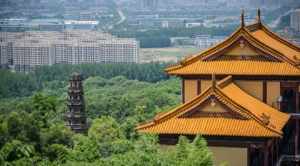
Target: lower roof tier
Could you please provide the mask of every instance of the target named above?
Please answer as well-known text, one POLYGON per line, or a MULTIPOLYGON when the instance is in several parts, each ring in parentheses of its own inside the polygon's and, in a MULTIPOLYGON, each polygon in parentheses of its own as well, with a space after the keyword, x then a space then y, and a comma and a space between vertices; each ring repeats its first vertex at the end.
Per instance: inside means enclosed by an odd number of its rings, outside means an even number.
POLYGON ((215 76, 213 76, 212 86, 203 91, 201 94, 188 102, 184 103, 172 110, 167 112, 158 114, 152 121, 139 125, 136 129, 140 132, 145 133, 168 134, 190 134, 195 135, 199 134, 209 136, 227 136, 250 137, 281 137, 283 133, 282 129, 288 121, 290 117, 289 115, 278 110, 249 95, 235 84, 230 75, 216 84, 215 76))
POLYGON ((166 134, 182 134, 195 135, 199 134, 207 136, 231 136, 254 137, 279 137, 280 135, 262 127, 259 123, 253 120, 242 120, 226 118, 214 118, 183 118, 171 119, 163 123, 151 126, 151 127, 139 130, 139 132, 143 133, 166 134))

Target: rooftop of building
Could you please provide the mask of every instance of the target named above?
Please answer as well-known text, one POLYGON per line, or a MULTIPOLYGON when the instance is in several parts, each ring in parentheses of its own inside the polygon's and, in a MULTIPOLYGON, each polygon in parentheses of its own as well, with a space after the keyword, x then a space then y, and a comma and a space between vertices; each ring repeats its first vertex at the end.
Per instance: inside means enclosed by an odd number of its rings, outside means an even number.
POLYGON ((130 38, 119 38, 115 37, 110 34, 96 31, 82 30, 67 30, 62 32, 44 31, 37 31, 15 32, 0 32, 0 40, 2 43, 9 42, 13 43, 14 46, 35 47, 43 46, 48 45, 54 45, 54 44, 58 45, 60 44, 76 46, 93 46, 99 44, 121 44, 128 45, 137 43, 136 39, 130 38))
POLYGON ((258 11, 257 21, 253 24, 246 26, 244 20, 244 13, 241 17, 241 26, 231 35, 222 42, 204 51, 188 57, 183 60, 178 64, 169 67, 165 70, 168 74, 181 76, 182 75, 210 75, 211 73, 229 75, 266 75, 270 76, 274 75, 289 76, 300 76, 300 49, 299 47, 280 37, 267 28, 261 21, 260 15, 260 11, 258 11))
POLYGON ((229 76, 224 79, 216 83, 213 77, 212 85, 190 101, 183 104, 170 111, 159 114, 151 121, 140 125, 136 128, 139 132, 145 133, 168 134, 188 134, 186 135, 200 134, 206 136, 228 136, 251 137, 282 137, 282 129, 289 119, 289 115, 281 112, 262 102, 248 94, 238 87, 231 78, 231 76, 229 76), (215 108, 218 107, 222 107, 221 111, 215 108))

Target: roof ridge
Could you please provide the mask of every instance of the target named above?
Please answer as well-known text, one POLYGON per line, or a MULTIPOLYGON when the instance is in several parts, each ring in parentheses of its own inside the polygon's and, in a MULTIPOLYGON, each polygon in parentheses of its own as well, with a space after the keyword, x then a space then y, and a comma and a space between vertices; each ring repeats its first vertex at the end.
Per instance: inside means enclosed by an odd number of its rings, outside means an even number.
POLYGON ((232 76, 230 75, 226 77, 218 82, 218 86, 221 88, 222 88, 228 85, 228 84, 232 82, 232 76))
MULTIPOLYGON (((261 30, 267 34, 268 35, 275 40, 276 40, 286 46, 300 53, 300 47, 296 45, 289 41, 290 40, 285 39, 279 35, 269 29, 266 25, 261 22, 257 22, 252 24, 246 27, 249 31, 254 32, 260 30, 261 30)), ((295 58, 293 59, 299 62, 293 62, 297 65, 299 65, 300 63, 300 60, 295 58)))
POLYGON ((262 25, 261 28, 261 29, 267 33, 268 34, 274 37, 278 40, 283 43, 287 46, 300 52, 300 47, 298 47, 298 46, 283 38, 278 35, 270 30, 269 29, 268 27, 263 24, 260 25, 262 25))
MULTIPOLYGON (((221 91, 220 92, 222 96, 223 97, 231 102, 231 104, 235 104, 236 105, 240 108, 241 108, 243 112, 244 110, 246 114, 247 113, 248 116, 253 117, 251 118, 261 124, 261 126, 262 126, 270 130, 279 134, 280 135, 283 133, 280 131, 276 131, 278 130, 273 129, 264 123, 265 122, 261 119, 262 118, 255 115, 255 114, 245 108, 241 105, 235 101, 231 99, 225 94, 224 94, 221 89, 221 91)), ((231 84, 233 84, 239 88, 240 90, 244 92, 241 88, 238 87, 235 83, 231 82, 231 84)), ((267 107, 268 105, 258 100, 260 102, 266 105, 267 107)), ((280 130, 282 129, 277 129, 280 130)))
MULTIPOLYGON (((274 54, 270 54, 276 57, 273 58, 280 58, 278 59, 286 62, 287 62, 292 65, 296 65, 296 64, 282 53, 279 51, 269 46, 258 40, 253 36, 249 30, 245 29, 246 30, 245 32, 247 36, 248 34, 249 39, 256 44, 259 44, 257 45, 266 49, 267 49, 267 51, 272 53, 274 54)), ((252 44, 254 43, 248 42, 252 44)), ((265 52, 264 50, 263 52, 265 52)))

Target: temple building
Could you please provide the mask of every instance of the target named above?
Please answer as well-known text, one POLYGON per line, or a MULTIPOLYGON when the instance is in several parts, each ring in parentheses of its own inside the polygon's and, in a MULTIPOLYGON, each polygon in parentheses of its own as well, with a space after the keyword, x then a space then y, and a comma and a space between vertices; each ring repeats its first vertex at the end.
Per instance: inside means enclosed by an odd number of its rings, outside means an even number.
POLYGON ((68 101, 68 110, 65 114, 65 118, 66 126, 70 127, 71 130, 77 133, 86 133, 88 128, 86 115, 85 112, 85 108, 84 95, 82 83, 82 76, 78 73, 73 73, 71 77, 68 90, 68 96, 69 94, 68 101))
POLYGON ((151 133, 158 134, 160 145, 176 145, 180 134, 192 139, 197 135, 201 135, 206 138, 209 148, 213 153, 214 161, 216 165, 223 161, 228 162, 230 166, 258 166, 293 165, 299 164, 299 123, 300 115, 299 110, 300 48, 280 37, 267 28, 261 21, 260 9, 255 23, 247 26, 244 22, 244 12, 241 16, 241 25, 236 31, 222 42, 202 52, 184 59, 178 64, 171 66, 166 69, 167 74, 182 78, 182 104, 172 110, 158 114, 150 121, 138 125, 136 130, 141 133, 151 133))

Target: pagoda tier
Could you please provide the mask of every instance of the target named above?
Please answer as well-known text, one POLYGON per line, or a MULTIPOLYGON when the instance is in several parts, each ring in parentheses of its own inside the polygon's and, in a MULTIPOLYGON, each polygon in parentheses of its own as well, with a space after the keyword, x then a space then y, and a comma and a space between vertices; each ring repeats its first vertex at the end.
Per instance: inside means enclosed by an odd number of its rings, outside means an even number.
POLYGON ((70 85, 68 89, 68 96, 69 94, 68 101, 68 105, 67 103, 68 108, 68 112, 65 113, 65 116, 66 126, 70 127, 74 132, 79 133, 85 133, 87 129, 87 123, 85 111, 84 92, 83 93, 82 79, 81 75, 77 73, 74 73, 71 78, 70 81, 70 85))

